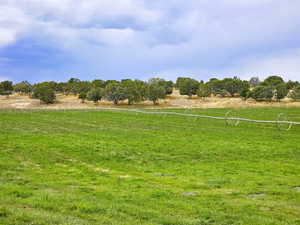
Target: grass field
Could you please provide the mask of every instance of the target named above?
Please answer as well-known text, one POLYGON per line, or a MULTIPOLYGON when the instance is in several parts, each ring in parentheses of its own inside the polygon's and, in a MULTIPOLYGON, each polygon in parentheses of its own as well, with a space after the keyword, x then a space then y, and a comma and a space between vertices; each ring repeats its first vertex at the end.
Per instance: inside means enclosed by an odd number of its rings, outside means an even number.
MULTIPOLYGON (((300 126, 295 126, 289 131, 279 131, 275 124, 258 124, 242 122, 239 126, 226 126, 223 120, 197 119, 175 116, 148 115, 116 111, 0 111, 0 224, 9 225, 76 224, 80 225, 87 224, 127 225, 144 224, 185 225, 226 225, 230 224, 249 225, 277 225, 300 224, 300 126)), ((236 112, 239 116, 254 119, 277 120, 277 115, 282 112, 300 117, 300 108, 241 109, 236 112)), ((223 116, 228 109, 189 110, 189 113, 223 116)))

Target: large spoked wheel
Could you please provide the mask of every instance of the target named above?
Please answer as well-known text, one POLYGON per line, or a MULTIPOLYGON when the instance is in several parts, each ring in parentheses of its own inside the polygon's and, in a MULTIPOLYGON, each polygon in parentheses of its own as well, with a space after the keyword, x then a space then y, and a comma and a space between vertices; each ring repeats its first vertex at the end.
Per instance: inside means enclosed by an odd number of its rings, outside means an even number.
POLYGON ((225 115, 226 126, 227 125, 234 126, 238 126, 240 122, 238 115, 238 113, 236 111, 232 110, 228 111, 225 115))
POLYGON ((184 113, 187 114, 191 114, 192 109, 190 108, 185 108, 184 113))
POLYGON ((283 131, 287 131, 291 130, 291 129, 293 125, 293 123, 291 123, 289 116, 283 113, 279 113, 281 114, 278 114, 277 122, 277 126, 278 130, 283 131))

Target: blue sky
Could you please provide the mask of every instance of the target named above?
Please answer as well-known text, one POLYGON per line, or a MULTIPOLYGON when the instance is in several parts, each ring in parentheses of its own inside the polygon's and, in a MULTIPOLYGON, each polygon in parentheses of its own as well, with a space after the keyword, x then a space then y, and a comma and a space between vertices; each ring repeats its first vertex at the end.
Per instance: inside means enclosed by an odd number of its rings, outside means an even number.
POLYGON ((269 75, 281 74, 285 79, 300 80, 300 0, 188 0, 184 1, 172 0, 120 0, 116 1, 106 0, 0 0, 0 80, 10 79, 16 82, 24 80, 35 82, 50 80, 65 81, 72 77, 77 77, 83 80, 132 78, 145 80, 151 77, 162 77, 175 80, 179 76, 188 76, 203 80, 213 77, 238 76, 245 79, 255 76, 265 77, 269 75))

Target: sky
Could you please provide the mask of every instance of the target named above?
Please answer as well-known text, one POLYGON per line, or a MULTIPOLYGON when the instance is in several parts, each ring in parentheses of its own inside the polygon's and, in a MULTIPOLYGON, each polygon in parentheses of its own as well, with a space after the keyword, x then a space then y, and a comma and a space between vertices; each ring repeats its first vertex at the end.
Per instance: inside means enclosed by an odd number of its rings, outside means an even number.
POLYGON ((213 77, 219 78, 237 76, 245 80, 257 75, 262 79, 270 75, 280 75, 286 80, 300 80, 300 0, 187 0, 183 1, 173 0, 114 0, 0 0, 0 80, 8 79, 17 82, 25 80, 32 82, 38 82, 50 80, 66 81, 73 76, 82 80, 105 79, 121 79, 128 78, 146 80, 152 77, 159 77, 174 80, 179 76, 186 76, 195 78, 199 80, 207 80, 213 77))

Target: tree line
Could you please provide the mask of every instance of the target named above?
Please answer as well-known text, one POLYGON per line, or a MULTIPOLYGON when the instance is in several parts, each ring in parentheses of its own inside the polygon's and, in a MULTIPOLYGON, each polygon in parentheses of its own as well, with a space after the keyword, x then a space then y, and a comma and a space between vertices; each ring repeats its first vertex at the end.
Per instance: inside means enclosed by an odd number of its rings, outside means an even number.
POLYGON ((241 97, 245 99, 252 98, 258 101, 270 101, 275 100, 279 101, 285 97, 289 97, 298 101, 300 100, 300 85, 298 81, 291 81, 285 82, 281 76, 270 76, 261 82, 258 77, 254 77, 249 80, 242 80, 238 77, 219 79, 213 78, 206 82, 186 77, 178 77, 176 83, 160 78, 150 78, 147 82, 139 80, 124 79, 120 81, 114 80, 104 80, 98 79, 91 81, 83 81, 74 77, 65 82, 60 82, 50 81, 32 84, 26 81, 14 84, 10 81, 4 81, 0 83, 0 95, 4 95, 9 96, 14 92, 29 96, 38 99, 47 104, 53 104, 56 100, 56 94, 72 95, 76 95, 83 103, 87 100, 97 103, 103 99, 107 99, 117 105, 121 101, 127 100, 129 105, 147 100, 151 100, 156 105, 160 99, 164 99, 168 95, 172 94, 174 88, 179 90, 180 95, 185 95, 190 98, 195 95, 201 98, 206 98, 211 96, 230 97, 241 97))

